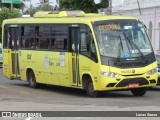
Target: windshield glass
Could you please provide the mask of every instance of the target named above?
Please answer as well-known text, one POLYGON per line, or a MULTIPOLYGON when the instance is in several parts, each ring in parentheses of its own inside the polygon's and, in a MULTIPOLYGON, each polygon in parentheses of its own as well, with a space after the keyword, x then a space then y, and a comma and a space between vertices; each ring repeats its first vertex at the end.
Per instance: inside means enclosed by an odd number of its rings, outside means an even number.
POLYGON ((156 55, 156 59, 158 63, 159 65, 160 63, 160 55, 156 55))
POLYGON ((95 22, 94 25, 95 34, 97 38, 99 50, 101 55, 106 56, 117 58, 125 58, 138 57, 142 57, 149 54, 153 52, 150 42, 146 34, 145 30, 143 26, 139 21, 135 20, 113 20, 111 21, 103 21, 95 22))

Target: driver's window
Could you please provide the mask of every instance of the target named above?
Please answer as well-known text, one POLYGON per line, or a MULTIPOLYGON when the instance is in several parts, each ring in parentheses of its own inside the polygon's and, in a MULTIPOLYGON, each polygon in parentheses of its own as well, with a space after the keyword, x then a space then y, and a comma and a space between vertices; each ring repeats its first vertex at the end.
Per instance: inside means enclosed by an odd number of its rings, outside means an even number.
POLYGON ((88 26, 84 25, 83 24, 80 31, 81 31, 80 37, 81 45, 80 53, 83 55, 85 55, 85 56, 90 58, 96 62, 97 62, 97 58, 95 45, 91 31, 88 26))
POLYGON ((81 33, 81 39, 80 37, 81 41, 81 51, 84 52, 82 51, 87 51, 86 38, 86 33, 81 33))

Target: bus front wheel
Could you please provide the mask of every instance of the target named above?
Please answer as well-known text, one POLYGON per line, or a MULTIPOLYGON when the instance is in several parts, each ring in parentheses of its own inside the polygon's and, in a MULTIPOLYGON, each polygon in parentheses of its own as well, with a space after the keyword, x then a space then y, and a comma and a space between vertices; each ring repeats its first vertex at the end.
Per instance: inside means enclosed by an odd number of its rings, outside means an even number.
POLYGON ((147 90, 147 88, 138 88, 136 89, 132 89, 131 91, 134 96, 141 96, 145 95, 145 94, 147 90))
POLYGON ((98 95, 98 91, 96 91, 94 90, 94 86, 92 81, 90 77, 86 82, 87 82, 86 87, 86 91, 88 96, 91 97, 97 97, 98 95))
POLYGON ((37 85, 35 75, 33 71, 31 70, 29 73, 28 79, 29 85, 31 88, 37 88, 37 85))

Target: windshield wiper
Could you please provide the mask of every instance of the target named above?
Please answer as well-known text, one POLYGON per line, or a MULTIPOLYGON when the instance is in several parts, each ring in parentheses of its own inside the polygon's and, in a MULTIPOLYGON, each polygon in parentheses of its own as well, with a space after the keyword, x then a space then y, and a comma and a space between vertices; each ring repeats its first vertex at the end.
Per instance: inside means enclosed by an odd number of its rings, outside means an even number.
POLYGON ((121 52, 120 47, 120 45, 123 52, 125 50, 123 48, 121 36, 119 34, 119 38, 120 42, 118 46, 118 52, 117 61, 120 61, 121 52))
POLYGON ((132 46, 133 45, 138 51, 141 55, 142 59, 144 59, 144 55, 134 42, 127 37, 124 31, 123 34, 126 39, 130 44, 132 46))

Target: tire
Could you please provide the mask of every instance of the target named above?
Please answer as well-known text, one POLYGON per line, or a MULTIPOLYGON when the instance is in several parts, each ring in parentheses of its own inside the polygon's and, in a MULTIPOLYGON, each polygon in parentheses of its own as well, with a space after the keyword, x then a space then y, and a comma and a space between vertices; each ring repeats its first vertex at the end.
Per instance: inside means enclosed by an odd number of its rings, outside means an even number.
POLYGON ((95 91, 94 88, 93 83, 90 77, 86 82, 86 91, 88 96, 91 97, 97 97, 98 95, 98 91, 95 91))
POLYGON ((28 79, 29 85, 31 88, 37 88, 38 87, 38 83, 37 85, 36 80, 34 72, 31 70, 29 73, 28 79))
POLYGON ((145 95, 145 94, 147 90, 147 88, 139 88, 137 89, 132 89, 131 91, 134 96, 141 96, 145 95))

